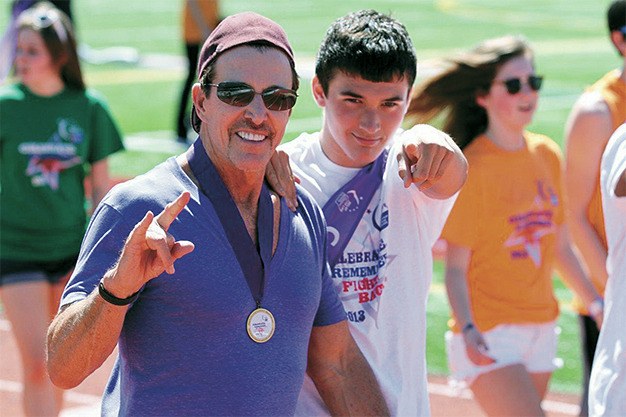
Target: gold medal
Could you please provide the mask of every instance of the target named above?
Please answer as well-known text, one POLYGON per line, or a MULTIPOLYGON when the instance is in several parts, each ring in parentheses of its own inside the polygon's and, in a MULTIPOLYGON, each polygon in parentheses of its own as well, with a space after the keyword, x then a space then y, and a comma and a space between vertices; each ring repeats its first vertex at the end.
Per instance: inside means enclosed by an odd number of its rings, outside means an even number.
POLYGON ((275 328, 275 320, 272 314, 269 310, 262 308, 257 308, 249 314, 247 321, 247 331, 249 336, 254 342, 261 343, 267 342, 273 335, 275 328))

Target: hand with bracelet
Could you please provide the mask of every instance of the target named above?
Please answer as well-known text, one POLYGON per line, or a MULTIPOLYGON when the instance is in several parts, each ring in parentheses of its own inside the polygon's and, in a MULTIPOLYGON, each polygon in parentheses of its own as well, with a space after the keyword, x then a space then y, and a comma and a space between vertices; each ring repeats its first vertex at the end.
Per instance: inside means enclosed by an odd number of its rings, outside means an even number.
POLYGON ((145 216, 134 228, 127 239, 118 263, 102 277, 99 287, 99 294, 108 303, 121 306, 132 303, 136 298, 139 290, 143 287, 145 283, 159 275, 164 271, 170 274, 174 273, 174 261, 193 251, 194 247, 193 243, 186 241, 175 241, 174 237, 167 232, 170 226, 189 201, 190 193, 184 192, 158 215, 154 216, 150 211, 145 216))
POLYGON ((474 364, 482 366, 492 364, 497 361, 487 354, 488 350, 488 346, 481 333, 470 320, 462 327, 461 331, 465 344, 467 354, 469 358, 474 364))

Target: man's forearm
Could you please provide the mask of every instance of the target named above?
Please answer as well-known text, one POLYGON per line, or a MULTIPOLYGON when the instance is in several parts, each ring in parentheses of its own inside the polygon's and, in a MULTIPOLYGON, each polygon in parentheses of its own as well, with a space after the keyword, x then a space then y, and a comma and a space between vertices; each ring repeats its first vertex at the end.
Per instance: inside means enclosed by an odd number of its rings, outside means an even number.
POLYGON ((102 364, 115 348, 120 334, 128 306, 116 306, 108 303, 99 296, 97 288, 88 298, 74 303, 68 306, 57 315, 51 324, 48 331, 47 352, 47 366, 50 377, 54 384, 65 389, 73 388, 79 384, 102 364))
POLYGON ((333 416, 386 416, 390 415, 387 405, 374 374, 358 347, 345 360, 343 369, 337 369, 330 375, 317 377, 312 376, 320 395, 333 416))

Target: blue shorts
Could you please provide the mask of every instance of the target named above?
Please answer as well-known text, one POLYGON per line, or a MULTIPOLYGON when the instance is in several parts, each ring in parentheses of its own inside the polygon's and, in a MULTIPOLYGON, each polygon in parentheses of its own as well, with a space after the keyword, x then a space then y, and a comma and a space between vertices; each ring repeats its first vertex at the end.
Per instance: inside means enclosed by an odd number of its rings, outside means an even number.
POLYGON ((79 256, 77 255, 71 257, 59 260, 51 261, 18 261, 14 260, 0 259, 0 286, 21 283, 42 281, 46 281, 51 284, 57 284, 69 272, 73 269, 79 256))

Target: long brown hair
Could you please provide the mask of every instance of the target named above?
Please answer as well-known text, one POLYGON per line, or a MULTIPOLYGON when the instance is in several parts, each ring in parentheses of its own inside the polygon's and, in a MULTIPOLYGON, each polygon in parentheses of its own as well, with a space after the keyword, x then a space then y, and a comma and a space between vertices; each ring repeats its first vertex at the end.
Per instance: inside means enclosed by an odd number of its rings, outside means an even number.
POLYGON ((464 148, 476 137, 485 132, 488 126, 488 117, 485 109, 476 103, 476 97, 487 94, 499 68, 512 58, 525 55, 532 59, 533 54, 527 41, 522 36, 505 36, 484 41, 475 48, 456 57, 444 60, 444 69, 435 76, 416 86, 413 91, 406 118, 413 123, 424 123, 440 115, 444 119, 442 128, 453 138, 460 148, 464 148))
POLYGON ((80 66, 77 51, 75 36, 71 22, 66 14, 54 7, 51 3, 44 1, 37 4, 26 10, 19 15, 17 19, 17 28, 18 32, 25 29, 31 30, 40 34, 46 47, 55 63, 61 64, 60 70, 62 79, 67 87, 83 90, 85 89, 85 85, 80 66))

